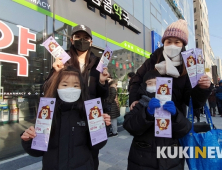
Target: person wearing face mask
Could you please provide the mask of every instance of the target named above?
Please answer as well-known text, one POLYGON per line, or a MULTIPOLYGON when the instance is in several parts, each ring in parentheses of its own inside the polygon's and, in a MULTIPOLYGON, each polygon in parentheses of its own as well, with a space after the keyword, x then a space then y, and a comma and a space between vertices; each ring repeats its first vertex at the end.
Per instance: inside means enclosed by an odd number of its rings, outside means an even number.
MULTIPOLYGON (((70 49, 66 51, 70 56, 71 57, 70 59, 65 65, 71 65, 76 68, 80 71, 83 77, 83 79, 84 83, 89 86, 87 86, 88 95, 90 96, 90 99, 98 98, 100 97, 102 101, 104 104, 104 100, 108 97, 109 92, 109 88, 107 79, 109 75, 107 68, 104 68, 104 69, 103 73, 100 73, 96 68, 100 60, 100 58, 95 56, 91 51, 92 41, 92 36, 91 29, 88 27, 84 25, 78 25, 73 28, 70 40, 71 40, 71 44, 70 49)), ((46 80, 47 83, 48 80, 55 71, 57 72, 61 70, 64 66, 62 62, 62 58, 58 57, 53 64, 53 67, 46 80)), ((99 158, 98 160, 99 151, 97 150, 93 150, 92 155, 93 153, 94 160, 95 170, 97 170, 99 165, 99 158)), ((44 87, 44 91, 48 89, 47 84, 45 82, 44 87)), ((107 112, 107 108, 103 107, 104 111, 104 112, 108 117, 107 112)), ((105 146, 106 142, 104 142, 105 146)))
POLYGON ((154 114, 155 108, 160 107, 160 101, 155 98, 156 88, 156 77, 162 77, 157 70, 151 70, 146 73, 140 86, 138 90, 138 94, 140 97, 139 101, 131 111, 125 115, 124 120, 123 126, 130 134, 134 136, 131 146, 128 158, 128 166, 127 170, 134 170, 141 169, 152 170, 156 169, 167 170, 173 169, 178 170, 184 170, 184 159, 179 157, 179 156, 174 159, 168 158, 157 158, 157 147, 170 146, 174 147, 178 147, 179 143, 178 139, 186 135, 190 130, 192 126, 188 119, 184 117, 182 112, 177 109, 173 101, 168 101, 163 105, 163 109, 168 111, 171 113, 172 127, 172 138, 162 138, 154 136, 154 129, 155 121, 154 114))
MULTIPOLYGON (((70 65, 71 65, 80 71, 83 77, 83 79, 84 83, 88 84, 88 90, 90 98, 92 99, 97 97, 106 98, 108 97, 108 88, 109 88, 107 79, 109 75, 107 68, 104 68, 104 69, 103 73, 98 72, 96 68, 100 60, 100 58, 95 56, 91 51, 92 41, 92 34, 90 28, 84 25, 78 25, 73 28, 70 40, 71 40, 71 44, 70 49, 66 51, 70 56, 70 60, 65 63, 65 65, 62 62, 62 58, 58 57, 56 59, 46 81, 47 82, 47 81, 55 71, 57 72, 61 70, 64 66, 70 65)), ((48 89, 47 84, 46 86, 47 83, 46 82, 44 86, 44 90, 48 89)))
POLYGON ((130 94, 129 98, 130 102, 130 109, 132 110, 135 105, 139 100, 138 89, 141 83, 146 72, 152 70, 157 70, 162 77, 172 77, 173 79, 172 96, 172 100, 178 110, 182 112, 185 117, 186 113, 186 108, 189 104, 190 97, 192 97, 193 105, 193 109, 198 109, 205 104, 207 99, 210 94, 213 87, 209 77, 207 75, 203 75, 198 82, 197 86, 192 89, 191 85, 186 69, 184 62, 181 55, 181 52, 186 51, 185 47, 188 42, 188 33, 187 22, 181 19, 168 26, 163 35, 162 39, 163 47, 159 48, 151 54, 149 59, 147 59, 137 71, 131 83, 130 94))
MULTIPOLYGON (((100 149, 104 145, 98 144, 92 147, 91 143, 89 130, 87 122, 87 119, 84 107, 84 101, 88 100, 88 95, 86 90, 84 87, 84 83, 81 74, 78 70, 74 68, 69 66, 64 68, 58 72, 54 72, 48 81, 49 85, 49 89, 45 93, 45 97, 51 97, 56 98, 56 101, 53 119, 52 121, 51 132, 49 140, 48 148, 47 152, 31 149, 32 139, 36 137, 35 128, 32 126, 25 130, 25 131, 21 136, 22 141, 22 145, 25 151, 30 155, 36 157, 42 156, 42 170, 50 170, 54 169, 63 170, 77 170, 94 170, 93 158, 91 153, 92 149, 100 149)), ((103 115, 106 125, 110 125, 111 124, 109 116, 103 115)))

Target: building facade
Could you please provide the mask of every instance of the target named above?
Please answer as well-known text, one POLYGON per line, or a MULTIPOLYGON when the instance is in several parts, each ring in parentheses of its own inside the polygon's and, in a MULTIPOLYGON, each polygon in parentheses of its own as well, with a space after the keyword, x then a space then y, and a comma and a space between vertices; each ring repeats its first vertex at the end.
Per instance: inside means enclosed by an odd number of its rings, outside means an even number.
POLYGON ((209 25, 208 16, 208 12, 206 2, 205 0, 195 0, 193 1, 194 5, 194 18, 195 28, 195 32, 196 48, 199 48, 203 50, 203 53, 205 61, 205 68, 209 68, 210 72, 205 73, 211 78, 212 78, 212 67, 214 60, 211 56, 212 56, 211 53, 212 50, 210 44, 209 25))
POLYGON ((222 77, 222 61, 220 57, 216 57, 215 62, 215 63, 217 66, 217 70, 218 76, 221 81, 222 77))
POLYGON ((39 98, 43 96, 42 87, 45 79, 48 75, 54 61, 53 57, 43 48, 42 43, 50 36, 54 36, 58 43, 65 49, 69 49, 70 45, 70 36, 73 27, 79 24, 84 24, 91 28, 93 37, 93 46, 91 51, 100 58, 107 44, 113 51, 113 57, 109 65, 109 71, 112 77, 117 78, 121 83, 121 87, 126 89, 128 83, 124 78, 128 72, 136 71, 149 56, 152 51, 152 45, 160 47, 161 43, 152 37, 153 30, 160 40, 163 33, 167 26, 180 18, 186 19, 188 23, 189 33, 189 41, 187 49, 195 47, 195 37, 193 7, 192 0, 105 0, 67 0, 63 1, 59 0, 0 0, 0 9, 1 13, 0 20, 0 119, 0 160, 9 157, 23 153, 20 140, 20 134, 27 128, 35 123, 35 118, 38 112, 38 106, 39 98))

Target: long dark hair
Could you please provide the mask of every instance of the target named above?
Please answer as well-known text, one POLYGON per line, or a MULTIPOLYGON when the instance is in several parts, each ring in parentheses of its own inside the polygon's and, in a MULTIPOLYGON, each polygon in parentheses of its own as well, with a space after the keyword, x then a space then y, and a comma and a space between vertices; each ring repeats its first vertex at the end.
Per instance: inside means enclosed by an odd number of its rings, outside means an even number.
POLYGON ((53 74, 47 82, 47 88, 48 86, 46 93, 45 91, 44 97, 50 97, 55 98, 58 100, 59 98, 57 90, 59 85, 59 84, 64 76, 76 76, 79 80, 80 81, 81 93, 80 97, 77 102, 78 103, 77 106, 81 114, 85 115, 84 102, 84 101, 88 100, 88 93, 87 89, 89 88, 86 88, 83 82, 83 79, 81 74, 79 70, 74 67, 69 65, 70 66, 65 66, 63 69, 58 72, 54 72, 53 74))
MULTIPOLYGON (((180 53, 181 63, 181 64, 179 68, 180 77, 186 75, 187 73, 186 67, 181 54, 180 53)), ((157 59, 157 60, 156 64, 161 62, 161 58, 163 58, 163 53, 164 47, 165 46, 161 47, 160 51, 159 49, 158 52, 156 53, 157 59)), ((181 51, 182 52, 186 51, 186 49, 184 45, 183 44, 181 51)))
MULTIPOLYGON (((76 68, 81 72, 80 69, 81 71, 79 64, 78 57, 78 53, 73 44, 71 44, 70 48, 69 52, 70 51, 71 58, 68 62, 68 64, 69 64, 76 68)), ((85 59, 85 67, 86 68, 89 63, 90 56, 91 52, 91 47, 90 47, 87 52, 85 59)), ((84 77, 84 80, 87 75, 87 70, 85 69, 84 70, 82 73, 83 79, 84 77)))

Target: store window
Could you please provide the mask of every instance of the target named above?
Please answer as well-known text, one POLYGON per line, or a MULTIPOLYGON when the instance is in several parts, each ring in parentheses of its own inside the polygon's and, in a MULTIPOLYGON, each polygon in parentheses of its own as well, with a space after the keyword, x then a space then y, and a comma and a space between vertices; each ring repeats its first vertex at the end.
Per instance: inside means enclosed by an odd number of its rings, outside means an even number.
MULTIPOLYGON (((127 111, 126 108, 127 104, 127 100, 129 96, 127 89, 128 89, 128 78, 127 74, 130 72, 132 72, 136 73, 137 69, 141 67, 141 65, 145 62, 146 58, 125 49, 121 49, 117 50, 114 50, 113 52, 113 56, 111 62, 108 67, 109 71, 110 74, 112 78, 118 80, 118 86, 117 93, 118 91, 117 98, 119 103, 120 109, 120 117, 117 118, 118 123, 119 125, 123 123, 124 119, 124 115, 125 115, 127 111)), ((111 44, 108 43, 109 47, 111 44)), ((117 46, 116 49, 118 48, 117 46)))
POLYGON ((1 14, 0 18, 1 32, 0 38, 3 38, 2 35, 8 39, 12 38, 12 43, 5 48, 1 47, 0 54, 1 61, 0 64, 0 90, 2 90, 0 98, 0 132, 1 136, 0 141, 0 159, 12 156, 24 151, 21 145, 20 134, 27 128, 35 123, 35 119, 37 114, 39 99, 42 94, 42 86, 51 68, 52 58, 41 44, 46 39, 53 33, 53 29, 52 18, 46 16, 38 12, 36 12, 28 8, 11 1, 0 0, 0 8, 1 14), (24 44, 20 42, 26 38, 26 34, 32 38, 28 41, 31 45, 24 44), (13 55, 19 58, 18 64, 15 63, 13 55), (7 61, 2 62, 4 55, 11 56, 7 58, 7 61), (22 69, 27 74, 20 74, 22 69), (25 55, 23 50, 27 48, 31 51, 25 50, 25 55), (11 34, 6 30, 11 30, 11 34), (11 10, 7 10, 9 6, 11 10), (36 35, 36 40, 33 39, 36 35))

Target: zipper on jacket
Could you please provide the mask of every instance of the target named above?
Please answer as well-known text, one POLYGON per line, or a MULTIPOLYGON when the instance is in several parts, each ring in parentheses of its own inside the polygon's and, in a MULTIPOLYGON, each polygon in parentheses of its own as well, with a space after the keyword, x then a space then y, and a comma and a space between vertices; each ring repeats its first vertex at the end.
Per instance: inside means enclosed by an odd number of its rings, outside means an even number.
POLYGON ((75 127, 72 127, 71 137, 72 135, 71 140, 71 157, 73 157, 73 153, 74 143, 74 133, 75 127))

